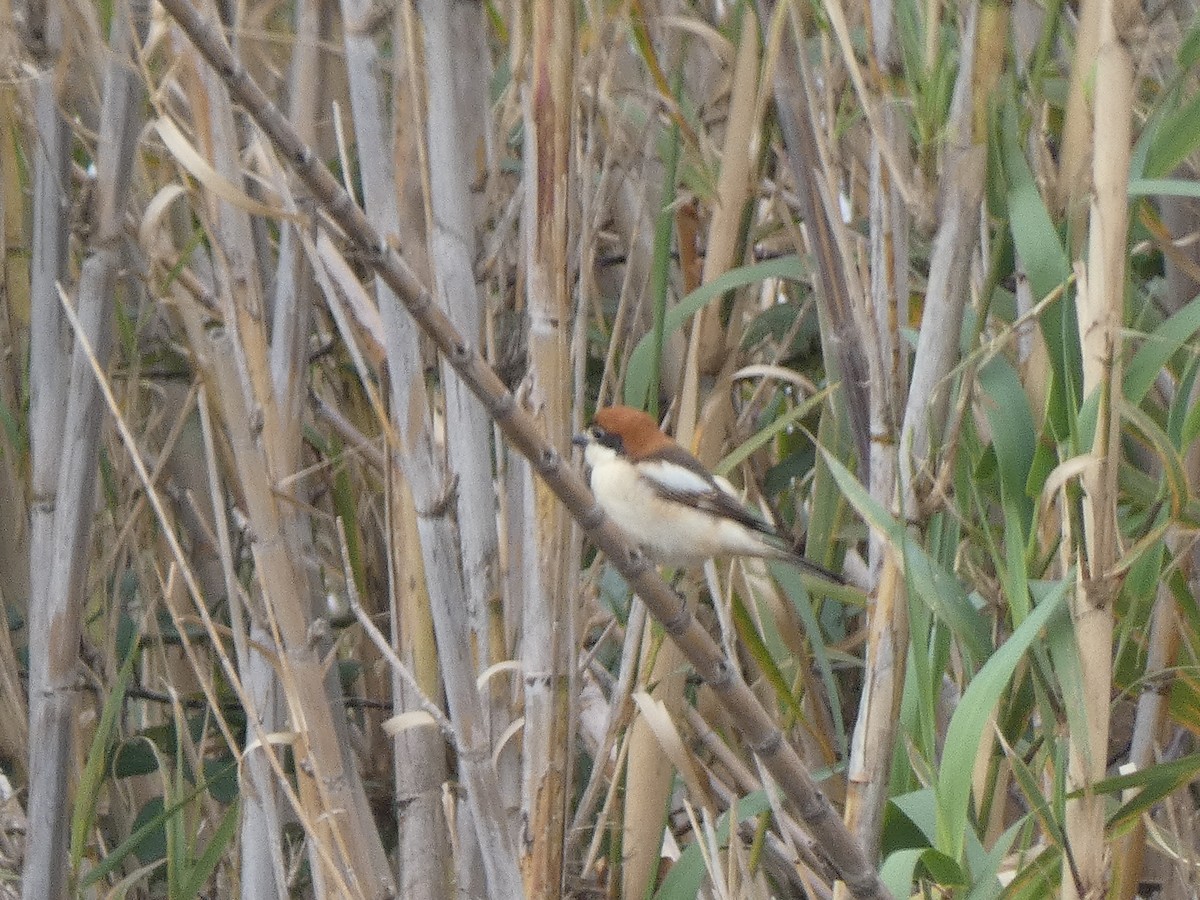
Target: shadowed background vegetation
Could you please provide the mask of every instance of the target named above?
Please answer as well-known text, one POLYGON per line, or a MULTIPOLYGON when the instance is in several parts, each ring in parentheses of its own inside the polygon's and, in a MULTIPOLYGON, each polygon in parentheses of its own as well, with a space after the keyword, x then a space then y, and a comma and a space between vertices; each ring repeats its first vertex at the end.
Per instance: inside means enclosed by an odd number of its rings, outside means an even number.
POLYGON ((1190 898, 1200 890, 1195 737, 1200 719, 1199 501, 1200 253, 1194 152, 1200 143, 1200 21, 1191 3, 867 0, 208 2, 192 6, 243 67, 210 65, 182 27, 185 0, 0 0, 0 426, 0 897, 836 897, 1190 898), (598 405, 641 406, 846 586, 825 585, 781 564, 723 560, 677 576, 677 591, 766 710, 732 708, 720 684, 694 677, 695 642, 671 638, 629 588, 630 563, 598 551, 565 509, 557 460, 598 405), (842 819, 820 828, 822 806, 771 767, 777 731, 842 819), (534 426, 515 444, 505 394, 481 392, 471 352, 478 350, 534 426), (295 131, 284 148, 248 83, 259 86, 295 131), (439 310, 458 332, 423 333, 404 307, 439 310), (317 184, 332 175, 366 218, 317 184))

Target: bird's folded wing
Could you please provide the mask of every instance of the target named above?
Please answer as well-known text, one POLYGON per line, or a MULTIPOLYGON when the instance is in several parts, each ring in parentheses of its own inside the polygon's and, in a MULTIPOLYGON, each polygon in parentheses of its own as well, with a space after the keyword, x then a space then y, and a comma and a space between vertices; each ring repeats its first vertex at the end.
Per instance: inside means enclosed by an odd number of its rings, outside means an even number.
POLYGON ((672 448, 653 459, 639 462, 639 474, 664 499, 682 503, 720 518, 726 518, 767 535, 775 535, 774 530, 747 510, 734 495, 722 487, 694 458, 682 451, 677 454, 671 452, 672 448))

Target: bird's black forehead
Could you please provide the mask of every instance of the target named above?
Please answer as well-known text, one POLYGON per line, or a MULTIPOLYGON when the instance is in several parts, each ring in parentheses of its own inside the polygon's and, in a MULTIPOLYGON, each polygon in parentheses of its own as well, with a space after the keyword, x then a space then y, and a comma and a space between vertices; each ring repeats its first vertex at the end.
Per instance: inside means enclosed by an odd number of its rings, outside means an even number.
POLYGON ((604 428, 597 424, 592 424, 590 431, 596 442, 619 453, 623 451, 623 441, 619 434, 605 430, 604 428))

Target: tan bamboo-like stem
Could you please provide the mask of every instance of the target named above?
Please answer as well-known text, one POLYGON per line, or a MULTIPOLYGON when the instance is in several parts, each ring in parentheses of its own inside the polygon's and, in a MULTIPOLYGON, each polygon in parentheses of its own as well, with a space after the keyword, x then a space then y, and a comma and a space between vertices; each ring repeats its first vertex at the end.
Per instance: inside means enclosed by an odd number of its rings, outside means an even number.
MULTIPOLYGON (((400 454, 389 454, 385 475, 390 486, 388 508, 388 566, 392 627, 399 651, 430 696, 440 695, 440 677, 431 598, 436 595, 448 614, 440 623, 456 633, 443 639, 449 646, 463 642, 468 608, 461 598, 462 574, 453 539, 448 538, 450 507, 442 504, 418 525, 418 502, 435 507, 450 476, 438 466, 425 467, 416 485, 398 461, 400 454)), ((393 743, 397 801, 400 896, 439 897, 448 891, 453 875, 441 789, 446 777, 446 761, 439 736, 421 727, 398 732, 393 743)), ((355 133, 363 172, 364 202, 373 222, 386 233, 404 233, 396 189, 394 127, 387 122, 378 46, 370 24, 379 11, 367 4, 351 0, 342 4, 355 133)), ((421 453, 436 459, 421 374, 420 349, 410 328, 395 328, 395 297, 384 283, 376 282, 376 296, 382 312, 395 407, 411 409, 405 427, 400 429, 400 446, 421 447, 421 453)), ((444 661, 452 709, 471 710, 475 670, 468 654, 447 655, 444 661)), ((459 877, 467 890, 484 889, 484 875, 503 865, 490 858, 482 863, 473 840, 459 856, 459 877)), ((397 677, 393 677, 396 713, 412 709, 418 704, 417 691, 397 677)), ((476 827, 475 801, 487 790, 473 790, 459 816, 463 833, 470 835, 476 827)), ((326 240, 318 241, 328 269, 341 273, 349 268, 326 240)), ((465 726, 460 732, 475 755, 482 736, 465 726)), ((474 762, 465 764, 466 782, 472 783, 480 767, 474 762)), ((343 289, 359 287, 348 274, 337 277, 343 289)), ((405 53, 411 62, 412 44, 405 44, 405 53)), ((364 295, 358 303, 371 305, 364 295)))
MULTIPOLYGON (((573 54, 576 39, 573 5, 549 0, 534 0, 531 6, 532 51, 522 97, 526 145, 521 223, 528 317, 529 371, 524 390, 543 437, 552 446, 568 446, 573 423, 574 369, 570 354, 572 307, 567 250, 575 109, 573 54)), ((523 641, 525 713, 522 806, 526 827, 522 845, 522 871, 528 896, 555 898, 561 896, 567 796, 571 773, 569 748, 571 683, 574 676, 574 630, 570 586, 577 581, 579 543, 570 520, 543 481, 534 482, 523 511, 532 527, 533 540, 525 545, 538 555, 534 567, 526 566, 523 614, 523 641)))
MULTIPOLYGON (((273 299, 270 356, 271 377, 284 428, 280 445, 282 471, 289 472, 299 469, 300 433, 307 390, 308 334, 313 291, 311 272, 300 249, 299 230, 295 223, 284 222, 281 229, 273 299)), ((247 753, 244 766, 253 789, 245 792, 239 836, 241 851, 241 897, 245 900, 281 896, 286 880, 282 859, 279 788, 262 752, 247 753)), ((250 616, 245 655, 239 662, 247 692, 254 698, 253 706, 266 733, 281 730, 286 722, 280 680, 267 651, 275 642, 259 616, 250 616)), ((317 92, 311 89, 317 70, 318 9, 314 0, 303 0, 296 7, 296 40, 290 75, 289 104, 292 121, 312 124, 317 92)), ((279 193, 294 210, 286 185, 279 193)), ((304 132, 311 141, 314 129, 309 125, 304 132)), ((306 533, 304 544, 311 545, 311 535, 306 533)))
MULTIPOLYGON (((907 378, 907 353, 898 328, 908 317, 908 233, 906 209, 877 139, 872 142, 870 170, 871 323, 874 329, 866 351, 872 374, 870 390, 870 425, 871 433, 869 485, 872 496, 885 507, 896 511, 900 500, 898 464, 904 389, 907 378)), ((891 762, 907 635, 907 598, 896 555, 878 531, 870 530, 868 561, 876 589, 865 656, 863 698, 850 751, 851 763, 844 814, 845 821, 873 856, 877 851, 880 821, 887 796, 888 770, 891 762)), ((893 5, 875 2, 871 5, 876 74, 894 76, 899 66, 899 47, 895 34, 895 14, 893 5)), ((898 111, 891 103, 881 108, 881 139, 891 142, 891 158, 908 159, 907 129, 898 111)))
POLYGON ((1127 41, 1133 33, 1139 6, 1128 0, 1102 0, 1100 5, 1099 48, 1096 64, 1092 203, 1090 212, 1087 275, 1079 285, 1076 303, 1083 360, 1083 397, 1099 399, 1091 454, 1095 462, 1082 475, 1083 542, 1078 542, 1078 586, 1071 605, 1079 658, 1085 733, 1070 735, 1067 791, 1084 790, 1084 796, 1066 803, 1065 828, 1069 856, 1063 860, 1062 897, 1097 898, 1107 890, 1108 872, 1104 798, 1089 791, 1092 785, 1106 776, 1112 675, 1113 604, 1119 583, 1114 567, 1118 559, 1117 478, 1120 456, 1118 399, 1121 393, 1120 343, 1127 270, 1128 186, 1133 99, 1133 61, 1127 41))
MULTIPOLYGON (((445 896, 453 870, 441 793, 448 774, 442 736, 433 728, 412 728, 395 735, 395 756, 400 896, 421 900, 436 900, 445 896)), ((392 635, 402 657, 417 680, 424 696, 437 697, 441 689, 433 621, 422 558, 413 497, 408 483, 397 470, 389 503, 391 546, 389 550, 393 617, 392 635)), ((396 713, 400 713, 423 705, 417 691, 397 673, 393 674, 396 713)))
MULTIPOLYGON (((643 896, 658 870, 667 800, 673 781, 674 767, 656 739, 652 729, 641 715, 636 715, 628 729, 628 746, 624 782, 625 800, 622 824, 622 848, 621 896, 643 896)), ((685 657, 677 645, 664 643, 649 622, 645 624, 638 662, 638 685, 669 710, 678 710, 688 705, 683 701, 686 678, 685 657)), ((697 601, 695 589, 684 586, 690 605, 694 608, 697 601)))
MULTIPOLYGON (((729 116, 721 153, 721 164, 712 219, 705 244, 701 284, 708 284, 738 262, 735 256, 741 234, 744 209, 750 198, 752 165, 758 160, 760 145, 759 124, 766 105, 759 103, 760 59, 760 33, 756 15, 751 7, 743 7, 738 50, 734 65, 729 103, 729 116)), ((717 306, 705 306, 700 315, 702 333, 699 343, 701 353, 717 359, 702 362, 701 370, 706 373, 718 371, 736 356, 729 348, 735 347, 740 336, 739 330, 722 326, 717 306)))
MULTIPOLYGON (((1128 760, 1134 771, 1143 771, 1155 764, 1157 751, 1161 750, 1164 726, 1168 720, 1169 671, 1174 664, 1180 646, 1182 631, 1177 615, 1176 603, 1172 588, 1164 581, 1159 586, 1150 628, 1143 692, 1138 700, 1128 760)), ((1135 900, 1141 880, 1146 842, 1145 820, 1140 817, 1130 831, 1113 844, 1113 888, 1110 896, 1117 900, 1135 900)), ((1194 550, 1178 546, 1184 542, 1175 540, 1176 549, 1194 557, 1194 550)), ((1187 570, 1194 573, 1194 558, 1184 563, 1187 570)), ((1194 574, 1189 583, 1196 586, 1194 574)), ((1122 774, 1129 774, 1123 767, 1122 774)))
MULTIPOLYGON (((491 894, 516 897, 521 891, 514 837, 505 820, 483 710, 477 686, 457 534, 453 520, 455 480, 436 444, 434 424, 425 382, 417 330, 399 310, 401 300, 394 282, 384 278, 376 281, 392 390, 392 415, 397 439, 393 456, 412 493, 441 671, 456 733, 460 771, 467 789, 466 804, 460 812, 468 839, 474 833, 482 866, 471 859, 459 878, 466 883, 482 868, 491 894)), ((347 59, 351 74, 355 129, 364 173, 363 184, 368 210, 361 220, 374 234, 399 232, 399 218, 390 145, 382 125, 381 87, 378 83, 377 51, 361 30, 368 11, 356 1, 344 5, 355 28, 346 34, 347 59)), ((425 595, 409 598, 413 603, 425 595)))
MULTIPOLYGON (((424 80, 426 89, 428 178, 429 256, 437 300, 472 340, 483 340, 487 304, 485 288, 477 282, 479 191, 489 134, 487 86, 490 80, 490 63, 485 32, 485 15, 482 3, 447 4, 438 0, 419 4, 424 42, 424 80)), ((486 411, 452 370, 441 361, 448 461, 457 483, 457 521, 462 554, 462 569, 477 672, 511 656, 503 619, 499 580, 499 530, 496 516, 493 462, 494 429, 486 411)), ((515 834, 519 826, 520 744, 513 740, 510 751, 496 759, 497 774, 506 815, 515 834)), ((493 747, 507 730, 513 718, 507 680, 489 681, 482 687, 493 747)))
MULTIPOLYGON (((902 420, 909 354, 906 343, 901 339, 900 326, 909 318, 909 228, 905 201, 885 161, 890 157, 909 165, 910 157, 906 123, 894 103, 883 103, 880 110, 881 134, 872 143, 870 162, 870 303, 875 327, 868 351, 878 352, 878 373, 872 380, 870 402, 872 436, 869 487, 873 498, 898 514, 897 472, 900 424, 902 420), (890 143, 890 154, 886 156, 879 144, 882 139, 890 143)), ((872 69, 881 91, 903 74, 894 4, 883 0, 872 0, 870 7, 873 51, 872 69)), ((878 573, 883 560, 884 540, 874 529, 869 538, 868 562, 873 573, 878 573)), ((936 35, 936 30, 928 22, 926 27, 936 35)))
POLYGON ((164 4, 253 119, 273 141, 367 261, 393 289, 410 314, 485 405, 509 442, 530 462, 538 475, 613 563, 681 647, 701 678, 709 685, 749 745, 770 772, 814 838, 856 897, 881 898, 890 896, 858 842, 849 833, 803 763, 739 673, 656 573, 647 558, 630 546, 595 501, 582 478, 542 436, 539 427, 494 372, 437 307, 400 256, 367 219, 308 146, 298 140, 292 128, 236 59, 221 36, 187 0, 165 0, 164 4))
MULTIPOLYGON (((299 229, 294 222, 282 222, 275 278, 275 292, 271 304, 271 377, 282 421, 292 425, 280 445, 282 470, 290 473, 299 468, 301 423, 304 419, 308 354, 308 326, 312 297, 312 276, 300 248, 299 229)), ((263 753, 251 751, 245 756, 245 769, 252 786, 241 805, 241 896, 247 900, 279 895, 287 877, 283 867, 280 791, 263 753)), ((285 725, 280 679, 264 649, 274 647, 274 640, 259 617, 250 616, 245 656, 238 664, 265 733, 280 731, 285 725)), ((318 15, 316 2, 305 0, 296 6, 296 39, 290 75, 289 113, 293 121, 311 122, 318 93, 310 88, 317 78, 318 15)), ((286 185, 281 185, 281 194, 294 211, 286 185)), ((305 526, 304 545, 311 545, 311 536, 305 526)), ((314 131, 310 126, 305 133, 311 141, 314 131)))
MULTIPOLYGON (((310 638, 308 610, 303 602, 307 589, 295 566, 297 559, 286 531, 262 453, 249 429, 251 417, 244 404, 242 388, 228 358, 213 362, 212 371, 219 389, 219 404, 231 443, 255 540, 252 550, 262 590, 265 616, 282 643, 280 673, 290 719, 297 734, 294 748, 299 796, 317 831, 314 839, 324 843, 333 859, 320 858, 322 871, 318 876, 330 891, 344 879, 356 890, 354 896, 373 897, 393 896, 394 890, 386 867, 380 867, 371 844, 379 839, 375 831, 366 832, 357 817, 352 784, 344 772, 340 746, 326 694, 322 658, 310 638), (339 871, 324 871, 333 862, 339 871)), ((223 336, 212 350, 231 351, 229 338, 223 336)))

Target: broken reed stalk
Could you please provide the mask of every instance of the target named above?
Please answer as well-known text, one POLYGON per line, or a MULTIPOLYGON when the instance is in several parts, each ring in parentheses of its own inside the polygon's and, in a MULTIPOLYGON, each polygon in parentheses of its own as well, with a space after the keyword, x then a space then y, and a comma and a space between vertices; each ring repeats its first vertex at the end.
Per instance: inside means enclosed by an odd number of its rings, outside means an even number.
POLYGON ((600 508, 582 478, 542 436, 533 418, 520 406, 492 368, 455 328, 392 245, 380 234, 234 56, 223 37, 188 0, 162 0, 166 8, 252 118, 288 160, 331 217, 377 273, 395 292, 411 315, 495 420, 509 442, 519 451, 646 604, 718 699, 748 744, 774 778, 853 895, 862 898, 891 897, 859 843, 852 836, 799 757, 740 674, 641 552, 631 547, 600 508))

